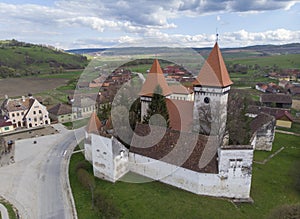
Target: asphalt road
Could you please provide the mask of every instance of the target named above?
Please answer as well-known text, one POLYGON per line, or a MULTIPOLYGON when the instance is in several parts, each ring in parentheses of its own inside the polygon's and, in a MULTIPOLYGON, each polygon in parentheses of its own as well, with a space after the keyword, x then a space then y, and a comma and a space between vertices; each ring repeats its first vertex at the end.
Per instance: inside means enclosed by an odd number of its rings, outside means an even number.
POLYGON ((67 198, 64 194, 66 187, 64 179, 65 175, 65 169, 67 166, 65 161, 68 157, 67 153, 68 149, 71 151, 77 143, 74 133, 69 133, 61 142, 57 143, 46 157, 46 161, 42 168, 42 179, 40 183, 40 193, 39 191, 40 199, 39 218, 43 218, 64 219, 72 218, 72 206, 67 198))
POLYGON ((16 163, 2 168, 0 168, 0 194, 14 205, 19 211, 21 218, 27 219, 67 219, 75 217, 72 207, 72 199, 70 195, 70 191, 68 185, 68 162, 72 152, 77 143, 84 135, 83 128, 75 131, 63 131, 59 134, 37 138, 23 140, 16 142, 16 152, 15 157, 16 163), (35 145, 32 141, 36 141, 35 145))

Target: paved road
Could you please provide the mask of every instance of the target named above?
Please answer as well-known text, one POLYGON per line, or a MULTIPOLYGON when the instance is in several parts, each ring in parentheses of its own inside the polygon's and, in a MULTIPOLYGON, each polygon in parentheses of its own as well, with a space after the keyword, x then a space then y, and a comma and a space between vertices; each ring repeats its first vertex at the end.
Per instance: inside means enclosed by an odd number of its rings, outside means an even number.
POLYGON ((68 155, 68 149, 70 153, 77 144, 76 136, 71 132, 60 142, 55 145, 52 150, 47 156, 47 160, 43 166, 42 171, 39 196, 40 200, 39 202, 40 206, 39 211, 39 218, 51 218, 55 219, 72 218, 72 206, 67 195, 65 193, 67 190, 66 180, 64 180, 66 171, 68 155))
POLYGON ((46 219, 51 218, 56 219, 73 218, 72 210, 72 206, 68 189, 68 180, 66 177, 67 173, 68 159, 71 154, 73 149, 77 143, 76 139, 82 138, 84 134, 83 129, 78 129, 75 136, 74 131, 68 131, 62 130, 60 134, 17 141, 15 159, 16 163, 0 169, 0 174, 1 178, 0 185, 0 194, 14 205, 15 205, 23 219, 46 219), (34 145, 33 141, 38 141, 34 145))

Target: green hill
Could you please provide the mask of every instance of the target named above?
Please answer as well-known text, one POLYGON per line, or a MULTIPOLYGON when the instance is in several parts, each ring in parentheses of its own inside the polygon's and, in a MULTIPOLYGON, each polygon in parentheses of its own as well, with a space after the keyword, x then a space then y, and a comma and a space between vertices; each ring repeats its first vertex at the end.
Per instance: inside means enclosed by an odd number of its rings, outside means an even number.
POLYGON ((59 73, 67 70, 74 69, 82 69, 88 64, 88 60, 85 56, 70 54, 52 47, 37 45, 21 42, 14 40, 8 40, 6 41, 0 41, 0 77, 4 78, 7 77, 16 77, 43 74, 59 73))

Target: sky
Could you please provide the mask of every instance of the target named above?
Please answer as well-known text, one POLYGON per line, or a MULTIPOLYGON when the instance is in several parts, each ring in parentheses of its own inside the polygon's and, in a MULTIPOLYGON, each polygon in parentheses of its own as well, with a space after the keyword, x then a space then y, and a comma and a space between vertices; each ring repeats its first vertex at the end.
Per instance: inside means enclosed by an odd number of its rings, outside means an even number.
POLYGON ((55 1, 45 0, 0 0, 0 40, 13 39, 26 42, 54 46, 61 49, 96 48, 107 48, 121 46, 171 46, 194 47, 212 47, 216 39, 216 33, 220 34, 218 40, 220 47, 237 47, 253 45, 300 43, 300 0, 186 0, 74 0, 59 0, 55 1))

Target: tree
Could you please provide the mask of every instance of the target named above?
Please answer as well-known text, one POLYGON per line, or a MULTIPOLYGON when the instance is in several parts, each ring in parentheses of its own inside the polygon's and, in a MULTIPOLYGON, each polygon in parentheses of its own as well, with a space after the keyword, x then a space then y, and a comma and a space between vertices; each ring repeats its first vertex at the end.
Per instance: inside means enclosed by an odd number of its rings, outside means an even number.
MULTIPOLYGON (((165 98, 162 94, 162 89, 159 85, 155 88, 154 93, 151 102, 149 105, 149 109, 147 111, 147 115, 145 115, 143 119, 143 123, 149 124, 150 119, 153 115, 157 115, 157 114, 163 117, 165 120, 167 127, 169 127, 169 116, 165 98)), ((153 121, 155 125, 162 126, 164 125, 164 122, 159 119, 155 119, 157 120, 153 121)))
POLYGON ((199 107, 198 109, 199 117, 199 133, 203 135, 207 135, 216 136, 219 144, 221 144, 223 140, 224 136, 226 132, 226 128, 227 106, 222 104, 219 102, 210 102, 208 105, 199 107))
POLYGON ((101 121, 103 120, 107 120, 109 117, 111 113, 111 104, 107 103, 108 104, 104 104, 99 108, 98 112, 98 116, 101 121))
POLYGON ((139 122, 141 117, 141 103, 139 97, 132 105, 129 112, 129 120, 131 128, 134 130, 135 127, 137 122, 139 122))
POLYGON ((229 134, 229 143, 234 145, 243 144, 249 144, 250 139, 251 137, 251 133, 250 126, 251 118, 247 117, 246 114, 247 109, 251 101, 248 96, 244 95, 239 92, 232 90, 230 93, 228 101, 227 125, 227 126, 229 134))
POLYGON ((94 191, 96 186, 94 176, 90 175, 86 169, 80 168, 79 170, 78 168, 77 175, 78 179, 82 186, 90 190, 92 197, 92 207, 94 210, 94 191))

